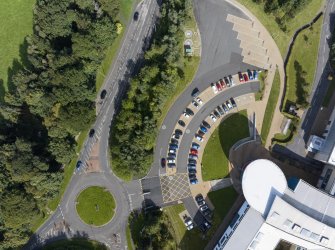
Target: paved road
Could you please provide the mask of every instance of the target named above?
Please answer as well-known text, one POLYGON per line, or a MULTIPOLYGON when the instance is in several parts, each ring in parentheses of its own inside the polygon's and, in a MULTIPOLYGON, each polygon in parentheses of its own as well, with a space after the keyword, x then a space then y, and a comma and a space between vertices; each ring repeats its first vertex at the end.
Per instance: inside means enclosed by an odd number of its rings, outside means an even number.
POLYGON ((141 190, 140 183, 136 181, 130 184, 125 184, 112 174, 108 159, 108 142, 110 126, 115 110, 119 104, 121 94, 124 91, 129 78, 136 66, 135 62, 143 56, 143 50, 147 45, 148 38, 151 33, 156 21, 159 7, 157 0, 144 0, 135 8, 140 14, 139 20, 130 22, 125 35, 122 46, 114 63, 105 81, 103 88, 107 90, 108 95, 106 96, 98 114, 94 126, 95 132, 94 137, 86 139, 84 146, 80 154, 79 160, 85 163, 88 159, 94 144, 99 142, 100 152, 100 160, 102 171, 101 173, 95 173, 85 174, 83 169, 73 175, 68 187, 65 192, 61 202, 57 209, 52 215, 37 231, 25 247, 27 249, 37 249, 46 242, 66 237, 81 236, 97 240, 106 244, 109 248, 116 249, 127 249, 125 230, 130 210, 133 206, 131 196, 141 197, 141 190), (76 197, 80 191, 87 187, 94 185, 104 186, 112 192, 116 201, 117 207, 113 219, 107 224, 101 227, 92 227, 85 224, 80 220, 76 213, 75 204, 76 197), (66 225, 63 230, 57 230, 64 221, 66 225))
MULTIPOLYGON (((253 69, 256 67, 243 63, 241 54, 242 50, 239 46, 240 42, 237 38, 237 32, 232 30, 233 24, 226 21, 227 14, 232 14, 243 18, 248 19, 242 12, 227 2, 218 0, 193 0, 194 11, 201 37, 202 49, 201 61, 196 75, 193 81, 179 97, 172 106, 163 122, 163 125, 159 133, 156 143, 154 158, 154 162, 147 176, 149 177, 158 176, 160 172, 164 173, 160 166, 160 159, 165 156, 168 146, 169 141, 175 126, 182 112, 185 108, 192 100, 191 93, 196 86, 201 91, 207 88, 211 82, 216 81, 226 75, 230 74, 234 74, 240 71, 246 71, 248 68, 253 69)), ((235 95, 241 95, 237 93, 235 95)))
POLYGON ((318 112, 320 112, 324 96, 325 96, 328 86, 328 82, 326 79, 330 71, 329 60, 329 50, 330 52, 329 43, 331 38, 331 33, 334 29, 335 19, 335 5, 333 0, 327 0, 326 7, 324 13, 324 17, 321 34, 318 55, 317 67, 314 82, 310 96, 310 108, 306 111, 304 113, 301 119, 301 126, 298 130, 298 133, 293 142, 288 147, 291 151, 301 156, 306 157, 306 151, 305 146, 309 138, 311 130, 315 121, 315 118, 318 112))

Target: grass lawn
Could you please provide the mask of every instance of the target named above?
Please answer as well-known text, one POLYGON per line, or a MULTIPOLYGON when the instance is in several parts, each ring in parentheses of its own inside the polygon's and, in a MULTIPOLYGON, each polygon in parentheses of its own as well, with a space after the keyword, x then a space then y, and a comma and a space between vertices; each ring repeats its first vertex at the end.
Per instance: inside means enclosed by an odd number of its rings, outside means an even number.
POLYGON ((297 38, 293 47, 292 51, 287 67, 287 90, 285 100, 294 103, 298 102, 299 103, 308 97, 311 87, 313 84, 317 61, 318 52, 320 36, 320 32, 323 18, 321 17, 312 27, 305 30, 301 32, 297 38))
POLYGON ((76 208, 78 213, 80 217, 85 223, 93 225, 98 226, 105 224, 111 220, 114 214, 115 202, 113 197, 111 193, 104 188, 95 186, 96 187, 90 187, 82 191, 77 198, 76 203, 77 201, 76 208))
POLYGON ((3 95, 4 91, 7 90, 8 71, 12 66, 13 60, 17 60, 22 63, 20 56, 20 47, 24 42, 25 37, 33 32, 33 25, 32 21, 33 17, 33 7, 35 3, 35 0, 11 0, 9 1, 0 1, 0 54, 1 56, 0 73, 0 94, 3 95))
POLYGON ((183 204, 176 205, 168 207, 163 210, 168 216, 173 227, 175 232, 175 239, 180 249, 187 249, 191 250, 204 249, 207 244, 214 234, 216 230, 232 206, 236 199, 238 195, 232 186, 224 189, 211 192, 208 194, 209 198, 214 206, 215 206, 212 227, 207 233, 204 239, 201 232, 196 226, 193 230, 188 231, 179 216, 179 212, 180 213, 186 209, 183 204))
POLYGON ((264 3, 256 3, 251 0, 236 0, 239 2, 252 12, 264 26, 269 32, 274 39, 283 57, 285 55, 287 50, 288 44, 293 34, 297 29, 305 24, 309 23, 316 15, 322 6, 323 6, 324 0, 313 0, 308 3, 302 10, 295 15, 294 19, 290 20, 287 25, 287 32, 283 32, 279 27, 275 20, 275 16, 271 14, 266 14, 264 11, 264 3))
POLYGON ((264 116, 262 125, 261 134, 261 138, 263 143, 265 143, 267 139, 270 129, 272 121, 279 95, 280 87, 280 79, 278 70, 276 70, 275 76, 272 85, 264 116))
POLYGON ((132 240, 131 236, 131 232, 130 230, 129 223, 126 228, 126 234, 127 242, 128 250, 133 250, 132 240))
POLYGON ((59 250, 63 249, 80 250, 106 250, 107 248, 102 244, 96 241, 78 238, 73 238, 75 239, 65 240, 61 240, 53 242, 47 245, 42 248, 44 250, 59 250))
POLYGON ((246 109, 230 116, 223 121, 216 130, 212 133, 210 138, 205 148, 202 160, 202 176, 204 181, 219 179, 228 176, 229 172, 228 163, 229 151, 232 146, 239 140, 245 138, 249 136, 248 119, 246 109))

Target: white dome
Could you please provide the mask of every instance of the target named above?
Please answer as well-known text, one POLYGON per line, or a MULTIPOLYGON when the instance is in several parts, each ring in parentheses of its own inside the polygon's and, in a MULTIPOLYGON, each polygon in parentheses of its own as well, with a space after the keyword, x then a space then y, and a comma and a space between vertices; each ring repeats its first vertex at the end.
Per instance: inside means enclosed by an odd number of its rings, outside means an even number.
POLYGON ((242 187, 244 195, 249 205, 259 212, 265 217, 270 209, 274 200, 275 196, 282 196, 287 188, 287 182, 285 177, 283 173, 279 167, 271 161, 263 159, 252 161, 248 166, 247 166, 243 174, 242 183, 242 187))

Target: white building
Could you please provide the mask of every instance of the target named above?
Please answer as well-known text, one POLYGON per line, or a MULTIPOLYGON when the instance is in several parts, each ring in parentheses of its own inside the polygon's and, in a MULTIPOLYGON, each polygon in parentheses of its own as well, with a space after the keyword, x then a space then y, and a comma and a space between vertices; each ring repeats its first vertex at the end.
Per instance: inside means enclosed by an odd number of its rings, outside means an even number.
POLYGON ((245 170, 242 181, 242 188, 246 201, 242 206, 220 239, 214 249, 245 250, 268 250, 275 249, 278 244, 282 241, 289 243, 299 249, 335 249, 335 199, 331 196, 315 188, 302 180, 299 181, 295 187, 289 188, 284 175, 277 165, 270 161, 261 159, 250 163, 245 170))

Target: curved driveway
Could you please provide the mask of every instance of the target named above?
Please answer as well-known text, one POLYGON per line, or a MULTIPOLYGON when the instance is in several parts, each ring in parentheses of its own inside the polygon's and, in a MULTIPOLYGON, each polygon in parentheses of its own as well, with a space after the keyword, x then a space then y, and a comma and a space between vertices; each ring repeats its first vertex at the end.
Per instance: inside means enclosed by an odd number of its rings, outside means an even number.
MULTIPOLYGON (((201 38, 201 61, 196 75, 193 81, 187 88, 178 98, 172 106, 164 120, 157 139, 156 144, 154 158, 154 162, 147 176, 148 177, 158 176, 165 171, 160 168, 160 159, 166 156, 169 141, 175 126, 180 116, 185 108, 192 100, 191 94, 193 89, 197 87, 201 91, 207 88, 211 82, 215 82, 224 76, 231 74, 235 74, 239 71, 245 71, 248 69, 255 69, 255 66, 243 63, 241 54, 242 50, 239 46, 240 42, 237 38, 237 33, 232 30, 233 24, 226 21, 227 15, 232 14, 246 19, 250 19, 245 14, 232 5, 225 1, 217 0, 193 0, 194 11, 201 38)), ((232 88, 232 96, 238 96, 246 93, 243 85, 239 85, 232 88)), ((183 150, 178 150, 181 155, 183 150)))

